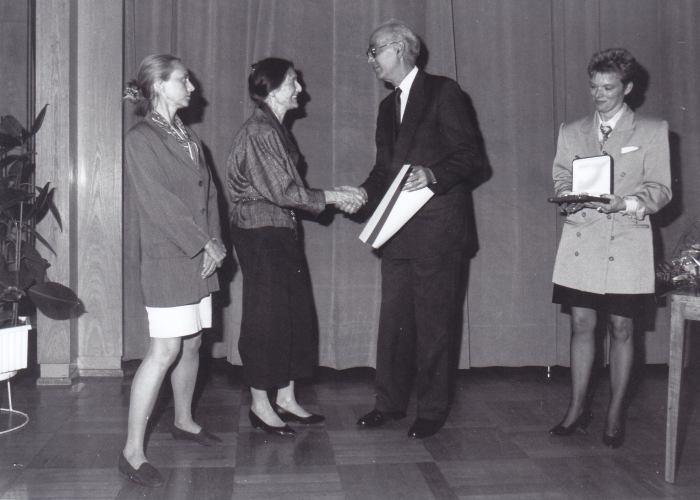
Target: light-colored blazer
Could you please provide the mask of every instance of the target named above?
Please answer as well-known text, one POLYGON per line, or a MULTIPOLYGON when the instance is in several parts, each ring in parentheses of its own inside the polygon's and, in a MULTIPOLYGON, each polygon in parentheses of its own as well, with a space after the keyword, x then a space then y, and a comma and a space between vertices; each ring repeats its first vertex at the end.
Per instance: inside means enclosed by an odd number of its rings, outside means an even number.
POLYGON ((135 203, 139 221, 126 221, 130 223, 138 222, 140 230, 141 266, 141 280, 146 306, 169 307, 195 303, 219 288, 217 273, 204 280, 200 275, 203 263, 203 248, 210 239, 220 237, 219 217, 216 190, 202 152, 201 143, 191 130, 187 129, 196 143, 199 154, 196 162, 191 159, 187 150, 148 117, 133 126, 125 136, 125 172, 129 188, 127 192, 127 203, 135 203))
MULTIPOLYGON (((671 184, 668 124, 664 121, 638 116, 629 107, 621 117, 603 148, 613 158, 614 194, 626 197, 633 197, 640 203, 636 216, 621 213, 605 214, 587 208, 566 217, 554 265, 553 283, 572 288, 595 293, 622 293, 627 294, 654 293, 654 266, 651 224, 648 215, 657 212, 671 200, 671 184)), ((560 127, 556 154, 553 165, 554 195, 560 195, 572 188, 572 162, 576 156, 585 157, 601 154, 594 114, 560 127)))

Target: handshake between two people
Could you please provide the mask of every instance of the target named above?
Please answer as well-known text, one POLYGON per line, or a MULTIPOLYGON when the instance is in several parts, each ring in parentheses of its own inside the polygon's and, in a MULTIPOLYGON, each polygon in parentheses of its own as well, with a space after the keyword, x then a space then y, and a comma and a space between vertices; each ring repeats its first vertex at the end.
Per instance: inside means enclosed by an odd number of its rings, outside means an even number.
MULTIPOLYGON (((367 191, 361 187, 356 187, 346 186, 335 187, 334 190, 324 191, 327 204, 333 204, 342 211, 351 214, 356 213, 368 200, 367 191)), ((435 177, 433 173, 430 169, 420 165, 413 165, 409 174, 402 188, 403 191, 416 191, 425 187, 435 182, 435 177)))
POLYGON ((324 192, 327 204, 332 204, 342 211, 348 214, 354 214, 367 202, 368 198, 366 191, 362 187, 345 186, 341 186, 324 192))

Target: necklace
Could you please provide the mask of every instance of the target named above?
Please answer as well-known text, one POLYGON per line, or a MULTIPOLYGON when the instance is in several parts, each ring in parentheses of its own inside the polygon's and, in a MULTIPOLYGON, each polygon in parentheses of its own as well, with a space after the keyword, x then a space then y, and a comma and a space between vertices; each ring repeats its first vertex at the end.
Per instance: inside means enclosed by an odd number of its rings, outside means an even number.
POLYGON ((179 116, 175 115, 173 118, 172 123, 168 122, 162 115, 155 110, 151 111, 151 120, 155 123, 167 133, 175 138, 188 152, 191 159, 196 162, 197 144, 193 141, 191 139, 179 116))

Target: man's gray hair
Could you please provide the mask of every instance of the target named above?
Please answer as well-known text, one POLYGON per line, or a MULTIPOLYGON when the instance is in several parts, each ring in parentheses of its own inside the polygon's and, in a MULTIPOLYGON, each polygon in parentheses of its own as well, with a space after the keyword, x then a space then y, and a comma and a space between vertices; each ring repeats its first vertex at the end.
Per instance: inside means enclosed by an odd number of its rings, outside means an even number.
POLYGON ((395 40, 392 41, 399 41, 404 42, 405 48, 405 56, 410 64, 415 65, 421 49, 421 42, 418 36, 405 22, 392 18, 380 25, 375 31, 382 29, 390 32, 395 40))

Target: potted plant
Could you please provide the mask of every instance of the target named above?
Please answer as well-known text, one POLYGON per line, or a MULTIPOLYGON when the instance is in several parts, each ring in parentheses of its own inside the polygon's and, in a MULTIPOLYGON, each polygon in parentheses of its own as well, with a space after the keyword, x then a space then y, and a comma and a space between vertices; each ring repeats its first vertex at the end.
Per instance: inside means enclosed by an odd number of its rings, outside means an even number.
POLYGON ((83 305, 71 289, 47 279, 48 263, 35 248, 37 242, 50 252, 55 253, 49 242, 36 231, 36 224, 50 212, 61 228, 60 216, 53 202, 54 189, 47 182, 42 188, 35 185, 35 154, 34 137, 41 127, 48 105, 40 111, 29 130, 25 129, 16 118, 10 115, 0 117, 0 380, 12 376, 17 369, 27 368, 27 333, 31 326, 24 319, 32 316, 36 308, 49 318, 61 320, 79 316, 83 311, 83 305))

